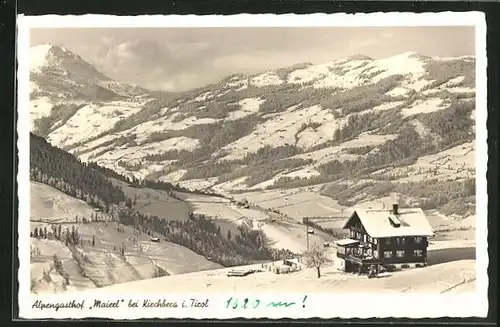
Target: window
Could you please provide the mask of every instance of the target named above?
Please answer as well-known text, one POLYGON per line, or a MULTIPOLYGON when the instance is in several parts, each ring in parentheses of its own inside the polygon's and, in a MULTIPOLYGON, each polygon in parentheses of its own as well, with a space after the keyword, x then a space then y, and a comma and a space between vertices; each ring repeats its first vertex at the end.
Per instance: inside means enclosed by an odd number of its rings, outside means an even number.
POLYGON ((392 258, 392 251, 384 251, 384 258, 392 258))
POLYGON ((368 242, 372 242, 372 239, 369 235, 367 238, 368 242))
POLYGON ((415 237, 415 243, 419 244, 422 243, 423 239, 422 237, 415 237))
POLYGON ((364 242, 367 242, 367 235, 363 235, 363 238, 364 242))
POLYGON ((356 235, 355 231, 351 230, 350 232, 350 236, 351 238, 355 238, 355 233, 356 235))
POLYGON ((345 249, 346 255, 350 255, 352 251, 351 252, 351 248, 347 248, 345 249))
POLYGON ((406 239, 407 238, 403 237, 401 239, 401 244, 405 244, 406 243, 406 239))
POLYGON ((396 243, 399 244, 401 243, 401 238, 397 237, 396 239, 396 243))
POLYGON ((378 243, 378 239, 376 238, 373 239, 373 244, 377 245, 378 243))
POLYGON ((396 252, 396 257, 400 258, 404 257, 405 252, 403 250, 399 250, 397 251, 396 252))
POLYGON ((377 250, 373 250, 373 254, 374 258, 379 258, 379 254, 377 250))
POLYGON ((423 255, 423 251, 421 250, 414 250, 414 256, 417 257, 422 257, 423 255))
POLYGON ((390 238, 386 238, 385 240, 385 244, 389 245, 390 244, 391 244, 390 238))

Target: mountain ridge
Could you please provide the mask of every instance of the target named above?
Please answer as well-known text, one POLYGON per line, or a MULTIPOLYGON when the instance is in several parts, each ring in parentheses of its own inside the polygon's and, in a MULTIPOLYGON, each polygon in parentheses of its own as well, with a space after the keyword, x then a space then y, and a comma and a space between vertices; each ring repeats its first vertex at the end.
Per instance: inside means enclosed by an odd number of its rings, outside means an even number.
POLYGON ((379 186, 398 179, 394 172, 402 170, 401 176, 424 175, 423 170, 440 171, 435 176, 446 181, 461 180, 473 177, 471 166, 465 166, 466 176, 457 163, 450 166, 450 173, 419 160, 444 153, 451 153, 452 160, 460 147, 469 147, 474 137, 475 61, 469 57, 442 60, 412 52, 408 52, 388 58, 375 60, 361 54, 318 65, 302 64, 255 74, 233 74, 216 83, 177 94, 166 100, 145 96, 131 106, 131 100, 83 103, 66 122, 59 118, 50 120, 51 125, 43 134, 50 142, 75 154, 85 161, 95 161, 109 168, 131 176, 182 183, 199 180, 199 187, 215 187, 219 184, 243 184, 241 189, 229 187, 228 192, 271 188, 287 188, 334 183, 343 185, 349 178, 369 180, 379 186), (205 183, 204 179, 216 179, 215 184, 205 183))

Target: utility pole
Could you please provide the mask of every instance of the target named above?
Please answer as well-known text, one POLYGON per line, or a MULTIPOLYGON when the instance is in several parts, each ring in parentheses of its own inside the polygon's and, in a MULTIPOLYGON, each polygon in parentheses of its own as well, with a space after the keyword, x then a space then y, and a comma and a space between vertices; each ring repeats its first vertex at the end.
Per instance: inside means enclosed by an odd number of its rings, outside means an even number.
POLYGON ((307 247, 307 251, 309 251, 309 234, 308 230, 309 228, 307 224, 306 227, 306 239, 307 247))

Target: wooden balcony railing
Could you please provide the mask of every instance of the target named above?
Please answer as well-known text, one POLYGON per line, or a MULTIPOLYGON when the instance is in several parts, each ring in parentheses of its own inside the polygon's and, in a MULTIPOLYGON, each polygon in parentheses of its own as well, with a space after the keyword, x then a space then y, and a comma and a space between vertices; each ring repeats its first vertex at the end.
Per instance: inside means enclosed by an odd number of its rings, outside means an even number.
POLYGON ((352 254, 349 254, 345 256, 346 260, 348 260, 358 264, 374 264, 379 263, 382 261, 380 259, 372 257, 373 256, 364 256, 352 254))

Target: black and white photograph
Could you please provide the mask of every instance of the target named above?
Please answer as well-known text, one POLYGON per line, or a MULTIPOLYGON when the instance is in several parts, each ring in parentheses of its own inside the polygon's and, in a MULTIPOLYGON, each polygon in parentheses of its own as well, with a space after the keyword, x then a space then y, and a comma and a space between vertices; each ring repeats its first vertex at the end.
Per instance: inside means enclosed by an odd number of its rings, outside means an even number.
MULTIPOLYGON (((19 201, 30 205, 19 214, 20 291, 30 298, 25 314, 116 317, 128 314, 145 318, 138 308, 133 314, 127 297, 118 311, 106 314, 114 304, 105 296, 198 293, 201 299, 188 302, 194 317, 217 317, 216 312, 243 304, 232 295, 204 310, 212 294, 304 294, 293 299, 292 311, 301 317, 341 314, 328 306, 313 305, 313 297, 335 297, 336 305, 342 305, 342 296, 376 296, 399 299, 421 296, 412 302, 415 310, 430 298, 437 303, 443 299, 482 295, 478 301, 461 302, 463 308, 486 303, 486 96, 485 36, 465 13, 464 24, 447 23, 447 16, 416 14, 398 21, 376 13, 378 24, 365 24, 366 15, 349 24, 310 24, 273 24, 272 15, 258 24, 245 26, 245 20, 228 18, 228 25, 196 26, 196 16, 192 16, 193 26, 147 26, 153 19, 136 20, 138 26, 111 24, 112 18, 77 20, 73 27, 67 20, 58 27, 56 15, 43 24, 25 25, 19 47, 19 201), (86 310, 36 310, 46 298, 58 299, 84 296, 86 310)), ((138 300, 140 308, 169 306, 166 299, 138 300)), ((221 315, 279 316, 280 312, 265 311, 221 313, 221 315)), ((369 308, 353 301, 349 313, 369 308)), ((146 315, 168 317, 166 310, 146 315)), ((246 15, 248 23, 258 16, 246 15)), ((189 308, 180 315, 189 317, 189 308)))

